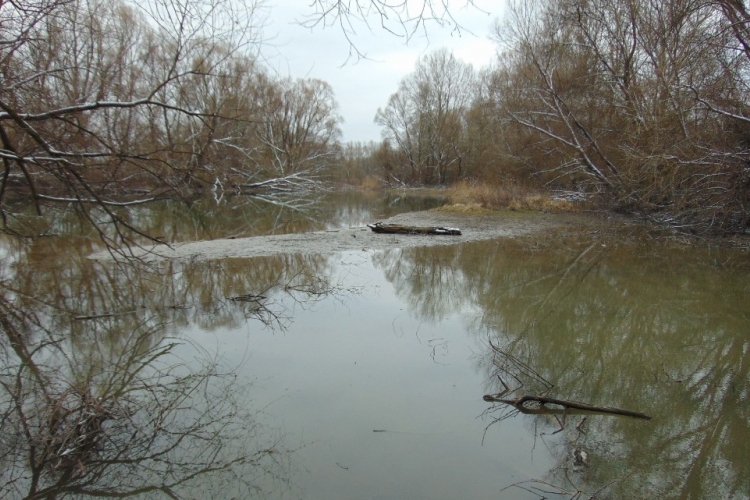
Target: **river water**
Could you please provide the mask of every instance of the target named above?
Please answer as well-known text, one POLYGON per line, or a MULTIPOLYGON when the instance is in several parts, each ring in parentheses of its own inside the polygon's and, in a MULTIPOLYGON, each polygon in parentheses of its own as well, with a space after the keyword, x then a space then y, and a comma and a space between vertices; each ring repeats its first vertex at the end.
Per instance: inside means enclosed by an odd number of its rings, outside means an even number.
MULTIPOLYGON (((1 489, 10 497, 138 494, 143 497, 348 499, 355 498, 749 498, 750 494, 750 358, 750 259, 745 251, 663 237, 654 230, 612 219, 528 236, 443 246, 191 262, 164 262, 148 267, 111 264, 86 258, 101 246, 69 214, 60 212, 45 224, 59 236, 3 242, 3 428, 1 489), (575 411, 520 412, 510 405, 486 403, 481 396, 503 392, 503 398, 538 395, 646 413, 650 420, 575 411)), ((167 202, 123 214, 153 233, 173 242, 353 227, 398 213, 440 206, 441 198, 347 194, 312 200, 239 198, 167 202)))

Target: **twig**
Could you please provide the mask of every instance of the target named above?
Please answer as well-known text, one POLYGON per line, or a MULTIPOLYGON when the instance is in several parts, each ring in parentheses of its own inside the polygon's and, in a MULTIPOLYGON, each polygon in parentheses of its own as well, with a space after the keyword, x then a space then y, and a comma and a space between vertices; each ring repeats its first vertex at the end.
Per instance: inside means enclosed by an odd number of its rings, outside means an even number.
POLYGON ((75 320, 88 320, 106 318, 118 316, 125 315, 133 314, 137 312, 136 310, 127 311, 112 313, 106 313, 95 315, 86 315, 76 316, 72 318, 75 320))

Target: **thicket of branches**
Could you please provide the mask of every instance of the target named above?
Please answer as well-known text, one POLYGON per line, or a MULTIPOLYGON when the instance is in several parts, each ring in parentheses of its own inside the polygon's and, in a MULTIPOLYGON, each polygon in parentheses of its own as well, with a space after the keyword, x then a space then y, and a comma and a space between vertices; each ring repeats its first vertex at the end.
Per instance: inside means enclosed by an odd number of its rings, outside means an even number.
POLYGON ((750 215, 750 126, 748 103, 750 58, 747 50, 749 17, 743 3, 730 1, 618 0, 591 2, 572 0, 541 3, 517 2, 512 6, 509 23, 497 31, 508 50, 499 66, 493 86, 497 104, 505 116, 505 126, 536 145, 525 152, 513 149, 517 156, 541 163, 543 156, 556 158, 549 166, 606 194, 615 207, 673 218, 674 223, 709 229, 731 230, 745 227, 750 215))
POLYGON ((222 187, 294 174, 309 178, 327 166, 338 147, 340 121, 331 87, 322 81, 272 78, 256 60, 261 34, 259 6, 255 0, 239 2, 220 0, 157 1, 136 4, 122 0, 35 0, 0 3, 0 118, 0 207, 5 230, 20 227, 14 221, 22 210, 13 201, 31 200, 34 212, 41 215, 45 202, 95 203, 118 228, 128 228, 113 207, 135 201, 118 199, 114 194, 138 194, 136 201, 145 201, 163 192, 185 193, 216 185, 222 187))
POLYGON ((425 56, 375 119, 384 127, 381 165, 389 178, 394 176, 408 183, 446 183, 462 177, 523 179, 595 193, 611 208, 647 215, 692 230, 734 231, 746 229, 750 216, 750 15, 746 3, 735 0, 548 0, 544 1, 518 0, 510 3, 506 18, 494 29, 500 52, 496 65, 473 77, 445 51, 425 56), (451 133, 437 132, 437 123, 450 126, 451 133), (443 82, 460 82, 448 88, 443 82))

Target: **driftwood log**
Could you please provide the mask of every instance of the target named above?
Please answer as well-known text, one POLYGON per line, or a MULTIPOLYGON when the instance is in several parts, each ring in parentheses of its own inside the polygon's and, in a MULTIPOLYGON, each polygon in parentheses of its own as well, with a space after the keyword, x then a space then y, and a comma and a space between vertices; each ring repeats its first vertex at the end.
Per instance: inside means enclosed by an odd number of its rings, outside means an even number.
POLYGON ((394 224, 384 224, 380 222, 366 225, 375 233, 394 234, 406 234, 413 235, 417 234, 438 235, 462 235, 460 229, 447 227, 426 227, 410 226, 394 224))
POLYGON ((527 408, 523 405, 527 402, 536 402, 542 405, 549 404, 559 405, 568 408, 603 413, 621 415, 636 418, 650 420, 651 417, 642 413, 616 408, 591 405, 590 404, 539 396, 525 395, 515 399, 505 399, 501 398, 496 395, 484 395, 483 400, 490 402, 498 402, 508 404, 514 406, 522 411, 527 408))

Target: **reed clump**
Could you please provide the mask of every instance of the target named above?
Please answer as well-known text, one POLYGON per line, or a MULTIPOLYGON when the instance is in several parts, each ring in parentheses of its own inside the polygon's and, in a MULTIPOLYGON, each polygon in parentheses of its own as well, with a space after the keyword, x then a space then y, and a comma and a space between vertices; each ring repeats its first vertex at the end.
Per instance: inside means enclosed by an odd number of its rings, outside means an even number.
POLYGON ((497 185, 466 181, 462 181, 449 188, 446 192, 451 204, 457 212, 478 213, 482 211, 488 211, 504 209, 518 211, 526 210, 552 212, 573 212, 579 209, 578 204, 569 200, 552 197, 552 194, 529 188, 513 183, 502 185, 497 185))

